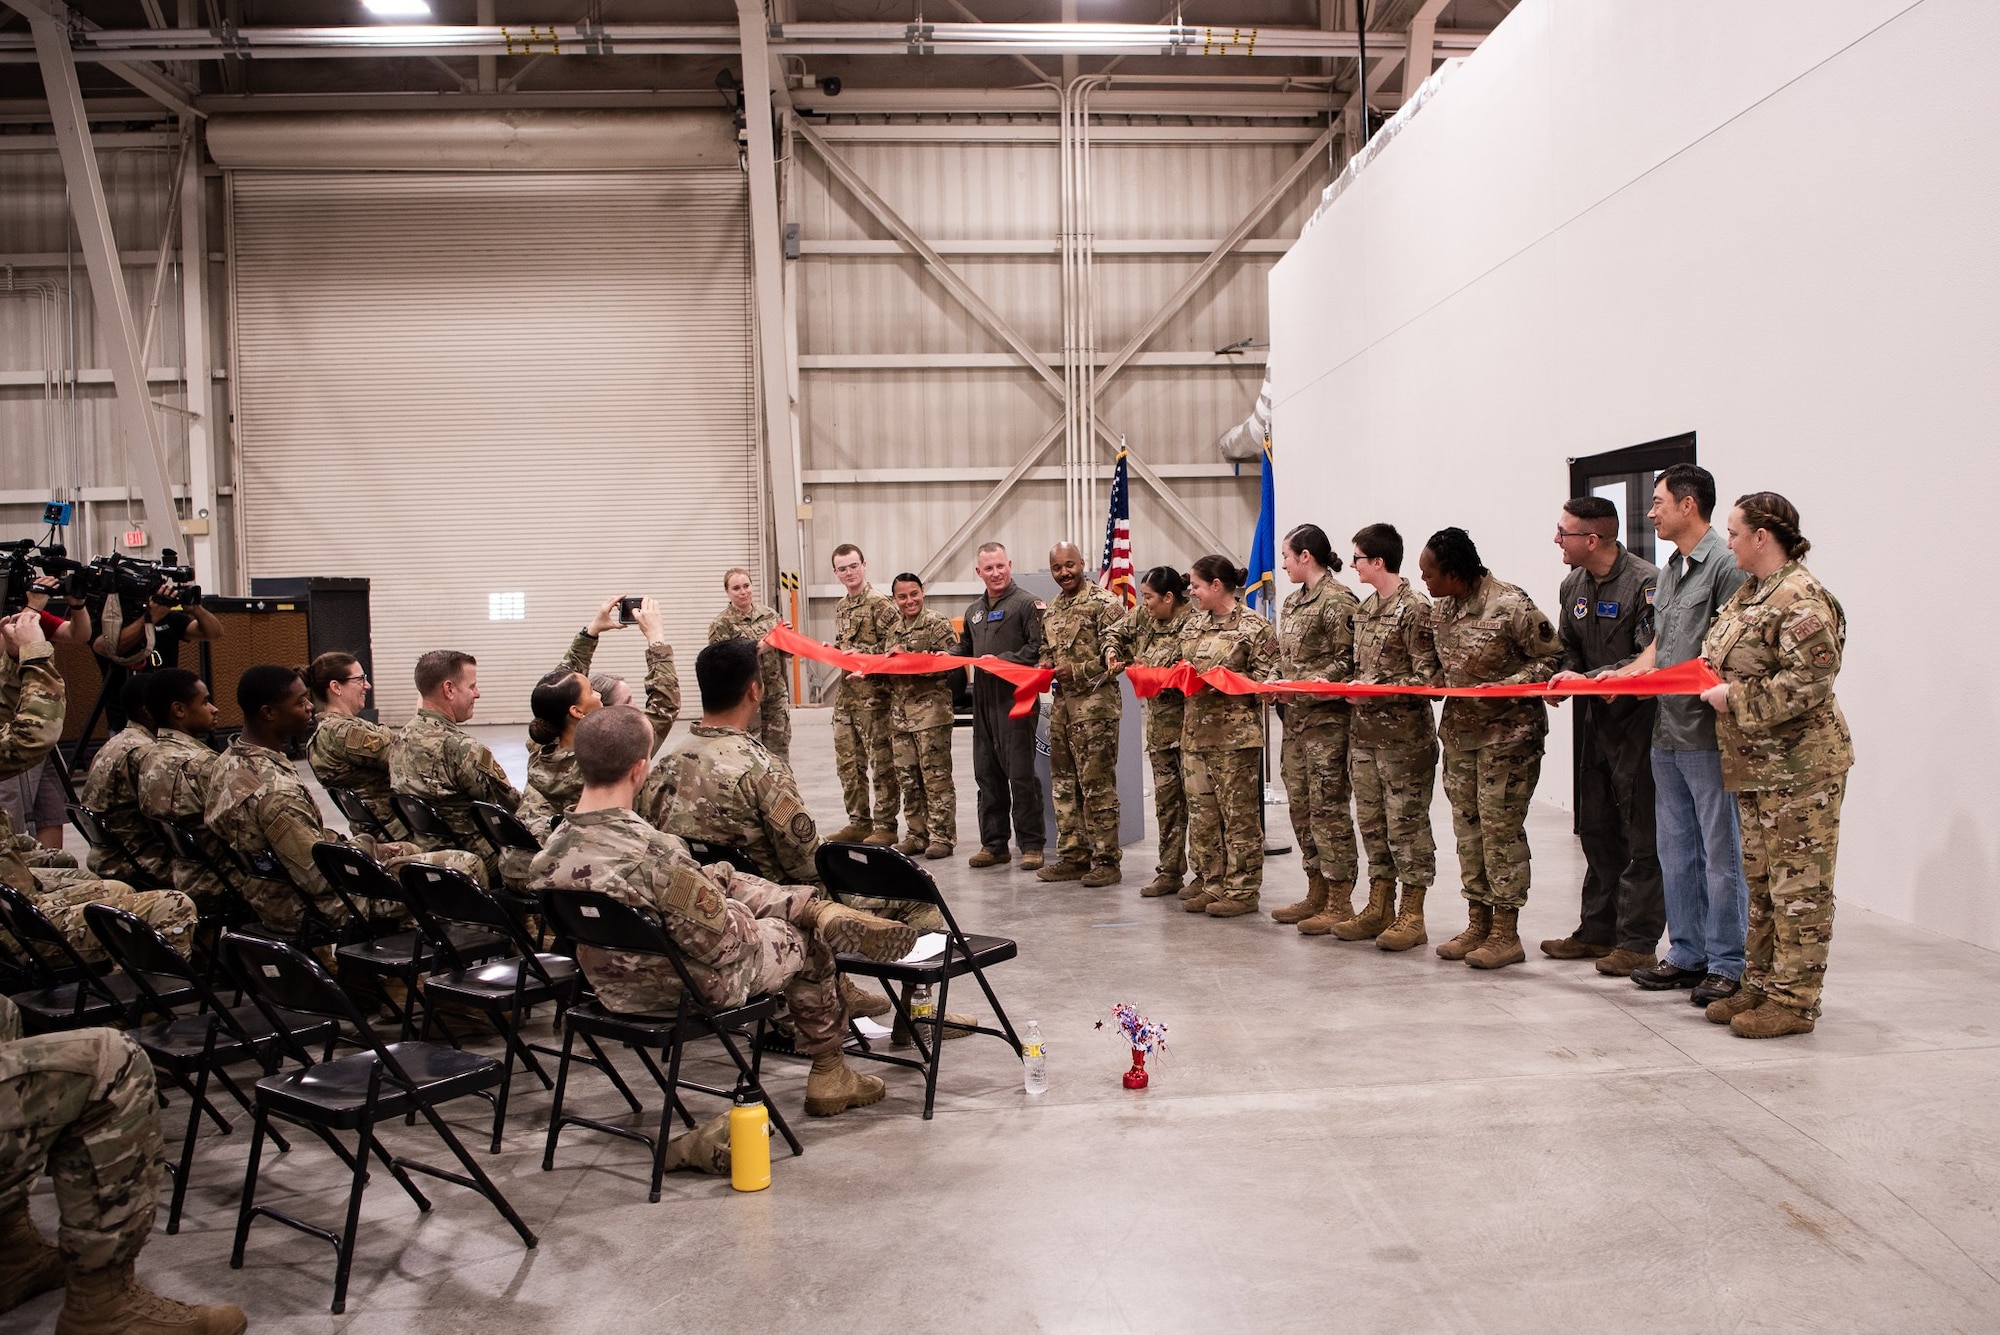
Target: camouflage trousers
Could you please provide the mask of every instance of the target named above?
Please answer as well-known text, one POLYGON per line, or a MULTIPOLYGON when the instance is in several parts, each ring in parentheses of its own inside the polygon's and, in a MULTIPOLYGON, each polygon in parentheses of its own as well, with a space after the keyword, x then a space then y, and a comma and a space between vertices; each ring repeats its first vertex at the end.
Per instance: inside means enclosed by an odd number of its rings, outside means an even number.
POLYGON ((1085 866, 1118 866, 1123 858, 1119 841, 1120 807, 1116 778, 1120 718, 1074 718, 1067 695, 1058 692, 1053 698, 1049 723, 1051 794, 1057 821, 1057 853, 1060 861, 1085 866))
MULTIPOLYGON (((77 1271, 96 1271, 129 1262, 146 1243, 152 1228, 161 1172, 162 1148, 154 1071, 137 1046, 114 1030, 98 1028, 19 1038, 0 1046, 0 1215, 24 1206, 33 1183, 46 1167, 54 1182, 60 1219, 57 1243, 63 1258, 77 1271)), ((12 1008, 0 997, 0 1031, 13 1019, 12 1008)))
POLYGON ((174 890, 138 891, 122 882, 98 878, 94 873, 82 870, 36 870, 35 905, 88 963, 102 963, 108 958, 94 933, 89 928, 83 910, 87 904, 99 903, 131 913, 155 928, 185 955, 189 950, 197 914, 195 903, 186 895, 174 890))
POLYGON ((1149 750, 1148 755, 1154 781, 1154 808, 1158 832, 1158 854, 1157 875, 1181 879, 1187 870, 1188 808, 1184 784, 1182 750, 1176 746, 1149 750))
POLYGON ((789 701, 782 696, 774 697, 767 680, 765 694, 761 703, 759 714, 748 730, 774 757, 789 763, 789 747, 792 736, 789 701))
POLYGON ((912 732, 900 731, 893 732, 893 752, 906 825, 911 835, 949 844, 956 843, 956 797, 951 750, 952 726, 947 724, 912 732))
MULTIPOLYGON (((833 716, 834 750, 846 813, 853 824, 894 835, 900 805, 887 698, 884 694, 878 702, 873 696, 851 701, 837 699, 833 716)), ((850 683, 842 682, 840 689, 846 691, 850 683)))
POLYGON ((1281 771, 1292 825, 1307 871, 1317 868, 1336 890, 1350 889, 1357 880, 1358 855, 1354 822, 1350 813, 1349 734, 1345 719, 1296 733, 1287 728, 1282 742, 1281 771))
MULTIPOLYGON (((171 881, 174 889, 200 905, 217 903, 226 898, 229 892, 228 885, 204 866, 194 861, 176 858, 171 862, 171 881)), ((227 866, 233 859, 225 852, 220 860, 227 866)))
POLYGON ((1188 850, 1198 889, 1218 898, 1239 899, 1255 903, 1260 894, 1264 855, 1264 842, 1261 815, 1261 749, 1252 748, 1218 751, 1182 749, 1188 812, 1188 850))
MULTIPOLYGON (((413 843, 377 842, 364 835, 354 835, 351 841, 394 876, 404 864, 413 862, 453 869, 483 884, 484 863, 475 854, 451 849, 423 852, 413 843)), ((303 925, 304 915, 297 890, 291 885, 258 878, 247 878, 242 893, 264 925, 283 931, 296 931, 303 925)), ((370 920, 393 921, 412 927, 415 921, 405 904, 392 900, 372 899, 362 901, 359 907, 370 920)), ((333 924, 344 924, 350 916, 345 903, 331 889, 311 895, 316 908, 333 924)))
POLYGON ((1436 879, 1436 852, 1430 814, 1439 756, 1438 744, 1433 738, 1420 747, 1407 748, 1350 746, 1349 766, 1361 839, 1366 848, 1370 883, 1398 882, 1409 887, 1429 887, 1436 879))
MULTIPOLYGON (((751 914, 752 938, 730 963, 717 967, 691 970, 711 1005, 734 1006, 761 992, 783 993, 800 1051, 813 1056, 838 1050, 844 1040, 847 1016, 838 992, 834 953, 800 917, 819 892, 811 885, 780 886, 758 877, 730 873, 727 898, 751 914)), ((671 1014, 680 1002, 681 984, 670 962, 659 957, 612 955, 584 946, 580 957, 592 985, 605 1007, 626 1013, 671 1014)))
POLYGON ((1542 763, 1543 739, 1532 739, 1469 750, 1443 749, 1444 787, 1452 812, 1464 899, 1498 909, 1519 909, 1528 901, 1531 855, 1524 825, 1542 763))
POLYGON ((1743 987, 1764 992, 1770 999, 1809 1018, 1818 1018, 1835 911, 1834 876, 1846 774, 1786 789, 1738 793, 1743 870, 1750 892, 1743 987))
POLYGON ((78 865, 74 856, 61 850, 47 847, 31 836, 23 834, 14 837, 11 848, 31 869, 76 869, 78 865))

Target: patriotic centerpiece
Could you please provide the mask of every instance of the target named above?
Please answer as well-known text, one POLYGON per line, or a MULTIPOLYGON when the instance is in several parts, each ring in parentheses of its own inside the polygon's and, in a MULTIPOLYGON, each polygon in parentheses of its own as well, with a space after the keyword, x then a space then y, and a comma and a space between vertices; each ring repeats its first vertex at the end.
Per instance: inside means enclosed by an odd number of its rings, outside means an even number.
POLYGON ((1166 1026, 1151 1020, 1126 1003, 1118 1003, 1111 1009, 1118 1033, 1131 1049, 1132 1064, 1123 1077, 1124 1088, 1141 1089, 1149 1085, 1149 1074, 1146 1068, 1146 1057, 1150 1052, 1166 1052, 1166 1026))

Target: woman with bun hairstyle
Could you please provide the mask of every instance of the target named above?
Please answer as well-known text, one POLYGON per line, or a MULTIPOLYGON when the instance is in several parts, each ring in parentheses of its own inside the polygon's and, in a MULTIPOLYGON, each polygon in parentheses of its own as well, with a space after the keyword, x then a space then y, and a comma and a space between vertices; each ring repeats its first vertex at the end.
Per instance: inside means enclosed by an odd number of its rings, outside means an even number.
MULTIPOLYGON (((1262 730, 1258 697, 1203 690, 1186 699, 1182 740, 1184 779, 1189 808, 1189 855, 1197 879, 1195 893, 1183 902, 1186 911, 1222 918, 1253 914, 1258 907, 1263 863, 1261 796, 1262 730)), ((1247 573, 1225 556, 1207 555, 1193 563, 1189 585, 1196 609, 1182 626, 1179 655, 1199 673, 1226 667, 1254 681, 1269 681, 1275 676, 1278 646, 1271 623, 1238 600, 1247 573)))
POLYGON ((749 570, 737 566, 725 572, 723 579, 728 602, 709 627, 708 644, 744 637, 759 646, 760 679, 764 687, 759 711, 748 730, 773 756, 789 764, 789 745, 791 738, 789 668, 791 655, 764 646, 763 640, 783 620, 774 608, 758 603, 749 570))
POLYGON ((1750 577, 1722 607, 1705 638, 1703 658, 1724 682, 1701 696, 1715 710, 1724 786, 1737 794, 1749 912, 1742 987, 1736 994, 1708 1004, 1705 1017, 1748 1039, 1811 1033, 1818 1018, 1835 906, 1834 881, 1841 807, 1853 755, 1851 735, 1832 689, 1845 650, 1846 624, 1843 606, 1801 562, 1810 549, 1796 507, 1775 492, 1741 496, 1727 519, 1728 546, 1738 566, 1750 577))
MULTIPOLYGON (((1187 845, 1188 811, 1184 787, 1182 747, 1185 695, 1177 690, 1163 690, 1144 703, 1145 745, 1154 780, 1155 814, 1158 831, 1158 859, 1155 878, 1138 892, 1143 897, 1159 897, 1177 893, 1188 899, 1199 891, 1199 883, 1182 888, 1188 864, 1187 845)), ((1117 673, 1132 664, 1160 668, 1172 667, 1181 657, 1180 634, 1190 614, 1188 578, 1167 565, 1148 570, 1139 582, 1140 603, 1112 633, 1112 642, 1106 653, 1107 666, 1117 673)))

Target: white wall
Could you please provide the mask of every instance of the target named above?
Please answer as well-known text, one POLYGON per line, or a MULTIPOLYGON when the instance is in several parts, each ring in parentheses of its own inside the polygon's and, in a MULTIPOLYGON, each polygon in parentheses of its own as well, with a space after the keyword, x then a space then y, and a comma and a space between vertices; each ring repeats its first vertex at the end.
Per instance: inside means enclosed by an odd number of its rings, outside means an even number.
MULTIPOLYGON (((2000 40, 2000 7, 1980 0, 1820 0, 1744 5, 1715 0, 1527 0, 1275 269, 1271 283, 1280 527, 1311 519, 1343 537, 1367 521, 1395 521, 1414 548, 1445 523, 1466 526, 1497 576, 1526 586, 1550 613, 1563 571, 1550 536, 1567 484, 1566 459, 1692 430, 1725 498, 1769 487, 1795 501, 1816 547, 1808 563, 1844 602, 1852 624, 1838 693, 1857 738, 1838 884, 1842 898, 1990 948, 2000 948, 2000 834, 1993 821, 2000 714, 1991 689, 1999 623, 1988 612, 2000 397, 2000 113, 1987 65, 2000 40)), ((1552 735, 1542 797, 1568 798, 1567 720, 1552 735)))

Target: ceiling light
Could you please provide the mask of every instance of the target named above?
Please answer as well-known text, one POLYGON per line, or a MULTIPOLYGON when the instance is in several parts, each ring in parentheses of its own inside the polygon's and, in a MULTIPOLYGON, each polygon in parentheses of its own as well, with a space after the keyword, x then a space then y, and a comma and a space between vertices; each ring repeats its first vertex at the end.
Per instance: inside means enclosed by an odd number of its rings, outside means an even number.
POLYGON ((384 18, 431 18, 431 10, 427 0, 362 0, 363 6, 372 16, 384 18))

